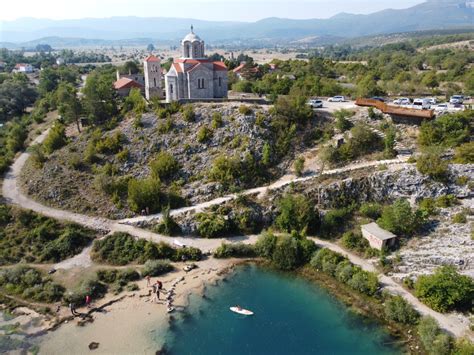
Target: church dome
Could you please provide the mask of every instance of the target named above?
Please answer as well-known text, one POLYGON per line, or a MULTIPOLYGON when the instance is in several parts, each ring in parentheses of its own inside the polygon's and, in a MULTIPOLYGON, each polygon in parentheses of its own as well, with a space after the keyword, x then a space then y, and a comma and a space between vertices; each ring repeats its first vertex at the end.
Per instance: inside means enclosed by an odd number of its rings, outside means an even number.
POLYGON ((193 26, 191 26, 191 32, 186 35, 182 41, 183 43, 186 42, 194 42, 198 41, 201 42, 201 38, 197 35, 195 34, 193 30, 193 26))

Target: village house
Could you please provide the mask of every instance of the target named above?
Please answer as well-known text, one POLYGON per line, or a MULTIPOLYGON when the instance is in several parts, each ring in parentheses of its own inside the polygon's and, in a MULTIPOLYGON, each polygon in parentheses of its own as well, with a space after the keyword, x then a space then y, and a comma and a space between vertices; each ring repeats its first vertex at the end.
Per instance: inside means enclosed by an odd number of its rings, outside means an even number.
POLYGON ((374 222, 367 224, 361 226, 362 235, 369 243, 371 247, 375 249, 382 250, 383 248, 393 246, 396 240, 397 236, 389 231, 385 230, 380 227, 374 222))
POLYGON ((32 73, 33 71, 34 70, 32 65, 31 64, 19 63, 17 64, 16 64, 13 70, 14 73, 32 73))
POLYGON ((233 69, 233 72, 239 80, 248 80, 258 75, 260 71, 258 67, 259 66, 255 66, 247 65, 247 62, 244 61, 240 63, 240 65, 233 69))
POLYGON ((192 25, 191 32, 181 41, 182 53, 182 58, 175 59, 170 69, 165 76, 166 102, 183 100, 204 99, 218 99, 227 97, 228 90, 227 67, 222 61, 212 61, 205 56, 205 48, 204 41, 194 33, 192 25))
POLYGON ((121 77, 113 84, 114 88, 117 92, 118 95, 124 97, 129 95, 131 89, 134 88, 138 88, 143 94, 144 90, 144 86, 138 82, 130 78, 126 77, 121 77))

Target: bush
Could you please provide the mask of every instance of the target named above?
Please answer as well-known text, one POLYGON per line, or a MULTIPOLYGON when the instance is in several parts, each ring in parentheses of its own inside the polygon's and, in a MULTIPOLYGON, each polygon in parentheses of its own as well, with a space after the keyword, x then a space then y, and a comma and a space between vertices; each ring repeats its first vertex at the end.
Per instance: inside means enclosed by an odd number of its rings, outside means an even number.
POLYGON ((230 229, 230 225, 227 219, 223 216, 217 213, 208 212, 210 213, 200 213, 196 215, 196 219, 198 223, 197 229, 200 236, 206 238, 211 238, 222 237, 229 233, 230 229))
POLYGON ((245 105, 240 105, 239 109, 239 113, 243 115, 248 116, 252 114, 252 109, 249 107, 245 105))
POLYGON ((375 220, 381 216, 382 212, 382 207, 383 206, 378 203, 363 203, 360 207, 359 211, 361 215, 375 220))
POLYGON ((315 210, 311 201, 302 195, 293 195, 287 194, 278 201, 278 215, 275 220, 275 225, 282 231, 290 232, 294 230, 300 233, 313 233, 318 228, 319 222, 319 212, 315 210))
POLYGON ((172 117, 168 117, 165 122, 160 123, 157 128, 158 132, 162 134, 164 134, 168 133, 172 130, 173 126, 173 122, 171 118, 172 117))
POLYGON ((350 129, 353 125, 353 124, 346 118, 354 116, 354 112, 345 109, 341 109, 339 110, 334 112, 334 115, 336 119, 335 127, 341 132, 344 132, 350 129))
POLYGON ((471 302, 474 298, 474 282, 470 277, 458 274, 454 267, 448 266, 442 266, 436 270, 435 274, 429 275, 423 275, 419 276, 415 284, 415 295, 423 302, 432 308, 437 311, 444 312, 455 309, 460 310, 468 309, 472 306, 471 302))
POLYGON ((67 144, 67 140, 64 126, 60 124, 55 124, 50 130, 48 134, 43 143, 43 149, 46 154, 51 154, 51 153, 67 144))
POLYGON ((418 205, 419 210, 422 214, 424 218, 435 215, 439 212, 438 211, 436 207, 436 202, 434 199, 430 198, 426 198, 422 200, 421 200, 418 205))
POLYGON ((450 341, 449 337, 445 334, 441 332, 435 319, 431 317, 423 317, 420 321, 417 327, 417 331, 421 341, 424 347, 428 354, 439 355, 446 355, 450 353, 450 341))
POLYGON ((296 176, 300 177, 303 175, 304 169, 305 161, 304 157, 299 157, 295 160, 294 165, 294 169, 296 176))
POLYGON ((195 119, 195 114, 192 106, 190 105, 186 105, 184 106, 183 106, 181 110, 182 110, 183 118, 186 122, 193 122, 195 119))
POLYGON ((446 208, 454 206, 458 204, 459 204, 459 202, 455 195, 443 195, 441 196, 439 196, 436 200, 436 205, 441 208, 446 208))
POLYGON ((212 116, 212 121, 211 126, 213 130, 217 129, 222 126, 223 122, 222 115, 220 112, 214 112, 212 116))
POLYGON ((324 214, 321 221, 321 232, 325 237, 329 237, 333 236, 342 229, 346 225, 348 220, 351 215, 351 211, 346 208, 337 209, 331 210, 324 214))
POLYGON ((211 139, 212 137, 213 131, 206 126, 202 126, 197 133, 197 139, 199 143, 203 143, 211 139))
POLYGON ((69 292, 64 296, 64 300, 68 303, 73 303, 77 306, 81 306, 85 304, 85 298, 87 295, 94 299, 98 299, 103 298, 106 294, 108 289, 106 284, 99 281, 96 277, 88 278, 83 280, 77 288, 71 292, 69 292))
POLYGON ((345 232, 341 240, 342 245, 347 249, 356 250, 360 252, 362 252, 370 248, 368 241, 359 233, 349 232, 345 232))
POLYGON ((143 276, 159 276, 171 271, 173 268, 169 261, 163 260, 147 260, 144 265, 142 272, 143 276))
POLYGON ((443 115, 435 120, 428 122, 424 122, 420 128, 420 133, 418 139, 419 143, 423 146, 432 146, 455 147, 465 142, 468 142, 471 135, 470 121, 472 116, 472 111, 469 110, 461 113, 443 115))
POLYGON ((162 220, 154 229, 156 233, 172 236, 180 233, 181 229, 179 225, 173 219, 170 214, 170 208, 168 207, 164 209, 163 208, 162 216, 162 220))
POLYGON ((419 228, 423 222, 421 214, 419 211, 414 212, 411 207, 408 201, 404 199, 399 199, 392 204, 384 207, 381 217, 377 220, 377 224, 381 227, 397 235, 403 235, 412 236, 419 228))
POLYGON ((474 163, 474 142, 469 142, 463 144, 456 148, 455 152, 454 161, 455 162, 461 164, 470 164, 474 163))
POLYGON ((179 170, 179 163, 175 159, 172 154, 165 151, 160 151, 152 161, 151 160, 150 167, 152 172, 152 176, 162 180, 166 180, 172 178, 179 170))
POLYGON ((113 135, 109 135, 98 140, 97 141, 95 145, 96 150, 98 153, 115 154, 119 152, 122 148, 123 140, 124 142, 125 138, 121 132, 117 132, 113 135))
POLYGON ((131 210, 138 213, 147 208, 149 209, 151 213, 158 212, 161 208, 162 201, 161 184, 160 180, 158 178, 150 177, 150 178, 139 180, 133 178, 128 181, 128 202, 131 210))
POLYGON ((448 174, 448 162, 441 158, 440 152, 433 150, 429 150, 423 154, 418 157, 416 164, 418 171, 422 174, 427 175, 433 179, 440 182, 446 181, 448 174))
POLYGON ((270 259, 271 259, 272 256, 275 249, 277 238, 274 234, 270 233, 265 233, 260 236, 255 245, 255 249, 258 255, 265 258, 270 259))
POLYGON ((143 263, 147 260, 166 259, 170 259, 174 261, 181 261, 184 259, 197 261, 202 258, 202 254, 200 250, 196 248, 188 247, 176 249, 163 242, 157 243, 141 239, 136 240, 131 236, 125 233, 115 233, 101 240, 96 240, 93 245, 91 256, 94 261, 115 265, 125 265, 133 262, 138 263, 143 263))
POLYGON ((399 323, 406 324, 415 324, 419 316, 417 312, 413 308, 403 297, 398 295, 394 296, 390 296, 385 302, 384 305, 385 316, 390 320, 395 321, 399 323))
POLYGON ((458 213, 453 216, 452 221, 454 223, 463 224, 467 223, 467 218, 466 213, 462 212, 460 213, 458 213))
POLYGON ((371 296, 375 294, 378 289, 379 285, 377 275, 374 273, 362 270, 358 270, 360 271, 355 272, 350 281, 348 281, 348 285, 354 289, 364 294, 371 296))
POLYGON ((43 276, 41 272, 34 268, 23 265, 18 265, 13 268, 0 270, 0 289, 7 294, 16 295, 27 300, 50 303, 59 301, 62 297, 65 289, 60 285, 51 281, 48 277, 43 276))
POLYGON ((217 258, 229 258, 233 257, 240 258, 251 258, 256 256, 255 246, 241 243, 231 244, 226 243, 222 243, 220 247, 219 247, 214 251, 213 256, 217 258))

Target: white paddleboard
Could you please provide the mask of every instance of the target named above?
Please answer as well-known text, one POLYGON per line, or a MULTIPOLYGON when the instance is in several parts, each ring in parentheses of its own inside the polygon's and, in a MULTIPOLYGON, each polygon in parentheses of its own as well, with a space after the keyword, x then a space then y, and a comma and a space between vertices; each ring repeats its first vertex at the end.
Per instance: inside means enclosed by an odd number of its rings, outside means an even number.
POLYGON ((230 310, 233 312, 240 314, 249 316, 255 314, 252 311, 236 307, 230 307, 230 310))

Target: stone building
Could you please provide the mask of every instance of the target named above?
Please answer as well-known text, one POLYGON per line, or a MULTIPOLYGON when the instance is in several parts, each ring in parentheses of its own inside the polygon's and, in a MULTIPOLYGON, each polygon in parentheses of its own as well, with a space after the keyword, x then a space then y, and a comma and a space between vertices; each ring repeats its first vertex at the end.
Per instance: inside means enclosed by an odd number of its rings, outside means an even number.
POLYGON ((147 100, 149 100, 154 97, 161 98, 162 94, 162 80, 161 59, 153 55, 149 55, 144 61, 144 69, 145 91, 145 96, 147 100))
POLYGON ((217 61, 212 61, 205 56, 205 48, 204 41, 199 38, 193 31, 193 27, 191 25, 191 32, 181 41, 182 53, 182 57, 174 60, 173 64, 165 77, 166 102, 191 99, 209 99, 226 98, 228 89, 227 78, 227 68, 223 62, 217 61))
POLYGON ((361 231, 363 236, 369 243, 371 247, 375 249, 382 250, 383 248, 392 246, 395 242, 397 237, 396 235, 388 231, 381 228, 374 222, 367 224, 361 226, 361 231))

